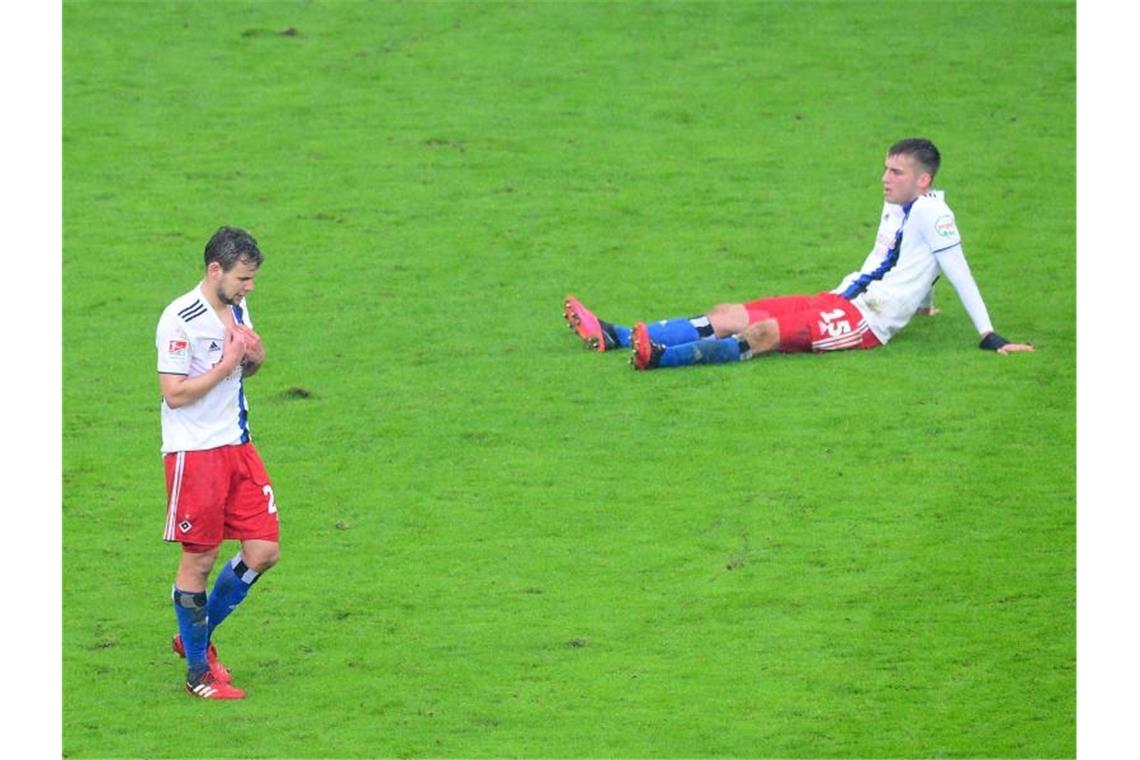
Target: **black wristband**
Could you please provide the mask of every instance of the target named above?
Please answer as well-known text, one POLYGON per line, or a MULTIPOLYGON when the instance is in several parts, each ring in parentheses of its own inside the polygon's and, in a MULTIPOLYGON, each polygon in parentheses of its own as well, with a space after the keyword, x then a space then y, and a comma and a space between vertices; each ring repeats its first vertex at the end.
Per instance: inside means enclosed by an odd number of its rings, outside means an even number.
POLYGON ((1011 342, 995 332, 990 332, 980 341, 979 348, 986 350, 996 351, 1011 342))

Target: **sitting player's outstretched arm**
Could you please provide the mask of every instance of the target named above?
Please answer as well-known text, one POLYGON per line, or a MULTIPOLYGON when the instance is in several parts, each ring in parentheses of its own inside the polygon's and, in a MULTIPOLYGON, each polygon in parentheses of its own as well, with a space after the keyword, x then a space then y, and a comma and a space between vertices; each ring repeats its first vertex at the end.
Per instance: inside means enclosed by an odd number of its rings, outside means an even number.
POLYGON ((943 272, 950 281, 979 333, 982 337, 979 347, 985 350, 992 350, 1002 355, 1019 352, 1034 351, 1033 344, 1012 343, 994 331, 982 297, 960 246, 956 246, 948 250, 937 253, 939 265, 943 272))

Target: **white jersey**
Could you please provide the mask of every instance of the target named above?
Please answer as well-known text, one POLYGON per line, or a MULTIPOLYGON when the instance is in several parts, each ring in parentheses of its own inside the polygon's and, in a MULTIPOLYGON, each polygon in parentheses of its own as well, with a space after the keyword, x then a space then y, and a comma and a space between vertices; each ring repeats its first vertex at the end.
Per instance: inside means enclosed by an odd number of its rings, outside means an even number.
POLYGON ((863 314, 872 332, 883 344, 904 327, 927 298, 934 283, 943 272, 937 255, 954 252, 961 253, 961 241, 953 213, 945 202, 941 192, 932 190, 905 206, 885 202, 875 245, 859 271, 850 273, 832 292, 840 294, 853 301, 863 314))
MULTIPOLYGON (((170 408, 164 398, 161 405, 162 453, 208 449, 250 441, 248 423, 248 406, 243 390, 241 362, 232 373, 195 401, 177 408, 170 408)), ((177 374, 194 377, 205 373, 222 359, 225 331, 225 326, 203 295, 200 284, 196 288, 174 300, 161 314, 156 333, 159 374, 177 374)), ((236 323, 252 327, 244 299, 240 305, 231 307, 236 323)))

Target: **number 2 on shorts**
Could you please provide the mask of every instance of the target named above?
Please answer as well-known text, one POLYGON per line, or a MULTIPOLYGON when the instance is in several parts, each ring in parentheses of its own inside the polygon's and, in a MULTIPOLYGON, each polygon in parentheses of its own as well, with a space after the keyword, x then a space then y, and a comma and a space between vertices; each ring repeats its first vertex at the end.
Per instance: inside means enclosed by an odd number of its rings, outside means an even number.
POLYGON ((268 512, 272 514, 277 512, 276 504, 272 486, 267 484, 263 486, 262 493, 268 498, 268 512))

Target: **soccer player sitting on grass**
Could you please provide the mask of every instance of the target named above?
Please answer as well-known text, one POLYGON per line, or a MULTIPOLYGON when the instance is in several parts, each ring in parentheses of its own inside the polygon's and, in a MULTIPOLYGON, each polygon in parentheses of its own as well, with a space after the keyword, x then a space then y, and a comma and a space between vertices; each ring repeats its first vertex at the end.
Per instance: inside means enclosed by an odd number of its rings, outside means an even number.
POLYGON ((889 341, 918 312, 934 313, 930 299, 934 282, 943 274, 951 282, 980 336, 980 348, 1003 354, 1035 350, 1032 345, 1010 342, 995 332, 965 257, 954 217, 939 191, 930 189, 940 164, 940 153, 931 141, 921 138, 906 138, 888 150, 882 180, 885 200, 876 243, 860 269, 846 276, 834 290, 818 294, 764 298, 750 302, 718 305, 698 317, 669 319, 653 323, 638 322, 631 328, 600 320, 571 294, 564 300, 564 317, 588 346, 599 351, 632 348, 631 363, 637 370, 745 360, 772 352, 815 352, 876 347, 889 341))

